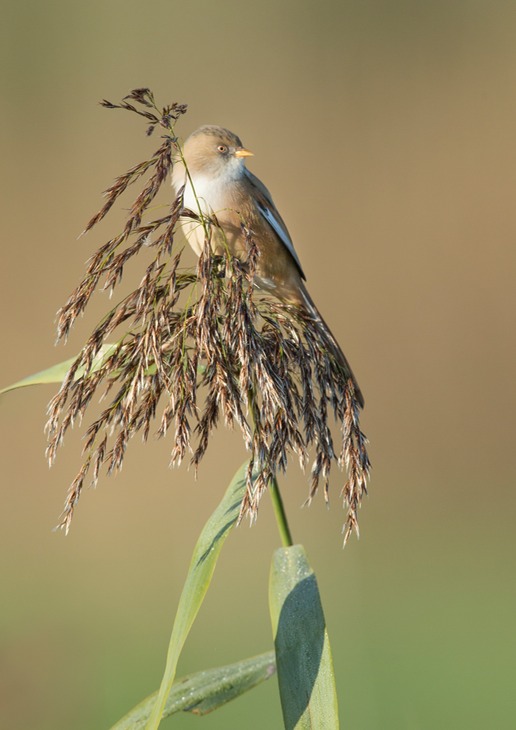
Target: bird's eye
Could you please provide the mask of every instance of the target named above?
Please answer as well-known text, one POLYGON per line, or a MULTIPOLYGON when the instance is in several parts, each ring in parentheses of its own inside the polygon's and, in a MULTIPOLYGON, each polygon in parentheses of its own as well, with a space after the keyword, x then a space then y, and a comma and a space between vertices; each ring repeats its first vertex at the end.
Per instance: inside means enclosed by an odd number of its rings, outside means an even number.
POLYGON ((222 144, 217 146, 217 148, 220 153, 224 154, 228 152, 228 148, 226 145, 222 144))

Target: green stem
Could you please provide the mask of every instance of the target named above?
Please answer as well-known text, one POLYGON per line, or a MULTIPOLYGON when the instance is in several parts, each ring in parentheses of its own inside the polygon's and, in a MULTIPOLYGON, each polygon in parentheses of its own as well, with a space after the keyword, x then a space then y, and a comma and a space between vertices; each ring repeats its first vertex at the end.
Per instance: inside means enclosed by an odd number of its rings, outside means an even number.
MULTIPOLYGON (((294 545, 288 522, 281 495, 276 477, 274 476, 270 481, 269 486, 269 490, 271 497, 274 513, 277 523, 282 543, 284 547, 290 547, 294 545)), ((250 388, 248 392, 248 398, 249 414, 255 430, 257 426, 256 421, 256 416, 255 411, 256 405, 254 388, 250 388)))
POLYGON ((293 545, 293 541, 286 515, 281 495, 276 477, 273 477, 270 483, 269 488, 274 512, 281 538, 284 547, 290 547, 293 545))

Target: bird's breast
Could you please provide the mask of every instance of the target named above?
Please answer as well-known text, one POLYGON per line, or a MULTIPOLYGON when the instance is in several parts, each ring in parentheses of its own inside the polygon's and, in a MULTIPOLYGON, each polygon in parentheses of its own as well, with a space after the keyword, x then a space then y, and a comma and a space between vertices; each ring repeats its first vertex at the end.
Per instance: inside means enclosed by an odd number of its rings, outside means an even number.
POLYGON ((187 180, 184 193, 184 207, 188 208, 195 212, 200 207, 203 213, 210 215, 229 208, 232 204, 231 186, 223 181, 219 181, 202 175, 198 175, 191 180, 187 180))
MULTIPOLYGON (((240 249, 239 240, 242 236, 241 231, 238 197, 235 193, 236 187, 232 181, 197 174, 190 180, 186 180, 183 196, 183 205, 195 213, 199 213, 199 207, 203 214, 210 217, 215 216, 220 227, 211 227, 212 245, 214 251, 224 250, 227 246, 231 252, 238 255, 240 249)), ((181 224, 187 239, 194 251, 199 255, 205 246, 205 229, 201 222, 184 219, 181 224)), ((178 185, 174 181, 174 187, 181 187, 182 182, 178 185)))

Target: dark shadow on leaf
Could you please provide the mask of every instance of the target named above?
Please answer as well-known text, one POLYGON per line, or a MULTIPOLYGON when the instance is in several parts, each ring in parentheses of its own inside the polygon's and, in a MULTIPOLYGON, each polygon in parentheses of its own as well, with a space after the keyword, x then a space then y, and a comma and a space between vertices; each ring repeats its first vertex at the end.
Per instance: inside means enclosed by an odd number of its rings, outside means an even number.
POLYGON ((216 534, 208 547, 203 554, 202 554, 197 562, 197 566, 201 565, 207 558, 217 543, 231 527, 235 524, 236 518, 232 519, 225 524, 216 534))
POLYGON ((319 672, 325 637, 325 623, 315 575, 311 575, 297 584, 284 601, 279 618, 275 642, 277 668, 280 681, 280 691, 286 729, 290 730, 296 727, 299 720, 308 707, 313 688, 319 672))

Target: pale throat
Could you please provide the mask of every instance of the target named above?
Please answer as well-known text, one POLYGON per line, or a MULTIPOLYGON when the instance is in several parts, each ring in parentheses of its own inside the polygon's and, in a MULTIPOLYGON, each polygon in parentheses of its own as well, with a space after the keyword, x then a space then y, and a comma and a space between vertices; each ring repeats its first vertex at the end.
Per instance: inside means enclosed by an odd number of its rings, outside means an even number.
POLYGON ((238 165, 227 165, 219 175, 197 173, 191 174, 193 185, 187 180, 184 192, 184 207, 196 212, 199 204, 203 213, 210 214, 228 208, 231 204, 233 188, 242 178, 245 173, 245 167, 238 160, 238 165))

